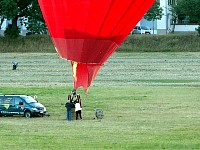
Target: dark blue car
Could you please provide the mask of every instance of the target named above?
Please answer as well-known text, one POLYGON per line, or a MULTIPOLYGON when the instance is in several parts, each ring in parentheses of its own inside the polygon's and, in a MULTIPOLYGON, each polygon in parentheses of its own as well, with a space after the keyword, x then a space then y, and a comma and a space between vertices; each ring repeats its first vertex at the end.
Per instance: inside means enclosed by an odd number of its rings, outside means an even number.
POLYGON ((45 107, 40 103, 30 96, 24 95, 0 95, 0 117, 3 116, 9 116, 20 115, 25 117, 28 118, 35 116, 41 116, 48 115, 48 114, 45 107))

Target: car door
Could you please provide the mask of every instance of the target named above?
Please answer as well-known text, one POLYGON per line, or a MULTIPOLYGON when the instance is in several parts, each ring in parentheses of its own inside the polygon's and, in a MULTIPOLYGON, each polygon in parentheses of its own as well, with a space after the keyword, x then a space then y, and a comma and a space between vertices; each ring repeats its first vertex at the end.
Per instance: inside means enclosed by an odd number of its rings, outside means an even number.
POLYGON ((10 115, 18 115, 23 114, 22 111, 21 106, 19 106, 19 103, 23 101, 22 100, 20 97, 12 96, 8 96, 5 101, 5 104, 4 104, 7 109, 7 114, 10 115))
POLYGON ((8 115, 12 115, 13 113, 12 114, 14 106, 14 101, 12 96, 6 96, 4 100, 4 105, 3 103, 4 107, 4 114, 8 115))
POLYGON ((21 115, 25 114, 24 113, 24 100, 23 100, 19 97, 14 97, 14 102, 15 108, 13 108, 16 113, 16 114, 21 115))

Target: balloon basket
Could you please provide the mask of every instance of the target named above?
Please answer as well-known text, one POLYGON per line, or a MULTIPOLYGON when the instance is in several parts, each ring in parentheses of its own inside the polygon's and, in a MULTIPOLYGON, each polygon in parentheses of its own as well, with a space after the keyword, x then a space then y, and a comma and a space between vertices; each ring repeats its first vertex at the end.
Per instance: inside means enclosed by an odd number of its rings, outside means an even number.
POLYGON ((72 120, 76 120, 76 115, 75 108, 72 108, 72 120))

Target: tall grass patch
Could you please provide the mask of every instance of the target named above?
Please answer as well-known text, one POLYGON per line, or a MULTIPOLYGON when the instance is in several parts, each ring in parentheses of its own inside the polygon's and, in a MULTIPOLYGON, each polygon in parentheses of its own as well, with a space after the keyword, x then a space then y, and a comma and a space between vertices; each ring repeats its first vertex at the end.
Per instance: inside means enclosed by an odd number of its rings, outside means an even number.
POLYGON ((49 36, 50 35, 28 35, 30 36, 23 37, 19 37, 16 39, 11 39, 7 37, 0 37, 0 52, 6 53, 13 52, 20 52, 24 53, 29 52, 42 52, 55 53, 55 49, 51 40, 49 36))
MULTIPOLYGON (((170 34, 166 35, 129 35, 126 39, 118 49, 118 51, 139 52, 196 52, 200 51, 200 37, 195 34, 170 34)), ((28 35, 30 36, 23 37, 19 37, 16 39, 10 39, 8 38, 0 37, 0 52, 5 52, 3 53, 10 52, 35 52, 56 53, 56 52, 51 39, 49 35, 28 35)))
POLYGON ((130 35, 121 46, 118 50, 119 51, 139 52, 195 52, 200 51, 200 39, 197 35, 193 34, 170 34, 168 35, 130 35))

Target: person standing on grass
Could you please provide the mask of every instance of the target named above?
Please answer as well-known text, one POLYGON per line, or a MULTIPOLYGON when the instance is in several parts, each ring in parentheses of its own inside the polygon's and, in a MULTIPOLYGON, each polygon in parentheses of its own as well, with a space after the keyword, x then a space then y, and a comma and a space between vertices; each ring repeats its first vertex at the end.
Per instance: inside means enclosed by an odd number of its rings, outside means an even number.
POLYGON ((68 95, 68 99, 65 105, 65 106, 67 110, 67 115, 66 120, 71 121, 72 119, 72 110, 73 104, 71 102, 71 97, 72 96, 68 95))
POLYGON ((80 96, 78 93, 77 98, 75 105, 76 119, 77 121, 78 119, 78 114, 81 120, 82 119, 81 110, 82 112, 81 100, 80 96))
POLYGON ((71 100, 73 104, 77 99, 76 89, 73 89, 71 93, 71 100))

